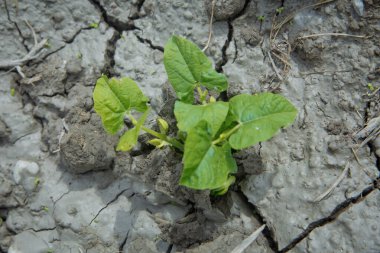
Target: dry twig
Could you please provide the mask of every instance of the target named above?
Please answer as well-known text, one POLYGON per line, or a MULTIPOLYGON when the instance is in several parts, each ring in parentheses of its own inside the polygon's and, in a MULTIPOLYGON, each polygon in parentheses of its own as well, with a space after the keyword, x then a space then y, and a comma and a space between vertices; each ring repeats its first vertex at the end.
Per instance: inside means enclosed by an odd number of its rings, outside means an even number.
POLYGON ((212 5, 211 8, 211 13, 209 27, 209 33, 208 40, 206 45, 202 50, 203 52, 206 51, 209 46, 210 42, 211 42, 212 32, 212 25, 213 21, 214 11, 216 0, 213 0, 211 4, 212 5))
POLYGON ((337 36, 346 37, 363 38, 368 38, 367 36, 361 35, 356 35, 341 33, 321 33, 317 34, 314 34, 302 36, 298 37, 296 40, 306 39, 311 38, 325 36, 337 36))
POLYGON ((269 50, 268 52, 268 56, 272 65, 273 68, 278 78, 282 81, 284 80, 282 76, 281 76, 277 67, 274 62, 272 56, 271 58, 271 54, 269 50))
POLYGON ((374 175, 364 166, 362 164, 357 154, 357 151, 353 148, 351 148, 351 149, 358 164, 360 169, 362 169, 369 178, 372 179, 376 178, 376 175, 374 175))
POLYGON ((33 46, 33 47, 28 53, 27 55, 20 59, 7 61, 8 60, 2 61, 0 61, 0 69, 8 69, 24 65, 26 63, 31 60, 38 58, 41 54, 40 50, 43 48, 47 41, 47 39, 45 39, 33 46))
POLYGON ((306 9, 311 8, 317 7, 321 5, 329 3, 334 1, 336 0, 325 0, 314 4, 305 6, 290 14, 283 20, 277 24, 274 25, 271 30, 270 35, 271 40, 274 40, 277 36, 279 32, 283 26, 294 18, 297 13, 306 9))
POLYGON ((367 123, 365 127, 355 134, 354 133, 355 138, 359 139, 361 138, 365 138, 365 140, 359 145, 358 149, 362 147, 370 141, 378 136, 380 132, 380 116, 377 117, 372 119, 367 123))
POLYGON ((347 162, 346 166, 342 173, 341 174, 333 184, 323 193, 314 199, 313 202, 319 202, 328 196, 339 184, 344 178, 346 175, 349 169, 349 162, 347 162))
POLYGON ((28 62, 37 58, 42 54, 44 50, 43 49, 46 43, 47 43, 47 39, 43 39, 42 41, 38 42, 37 36, 33 28, 27 20, 24 21, 32 32, 34 40, 34 45, 32 48, 23 58, 14 60, 6 60, 0 61, 0 69, 10 70, 7 73, 13 70, 15 68, 22 78, 26 78, 22 71, 20 66, 22 66, 28 62))
POLYGON ((263 225, 255 231, 248 237, 241 242, 237 247, 235 247, 231 253, 240 253, 244 252, 245 249, 254 241, 255 241, 260 234, 264 229, 266 225, 263 225))

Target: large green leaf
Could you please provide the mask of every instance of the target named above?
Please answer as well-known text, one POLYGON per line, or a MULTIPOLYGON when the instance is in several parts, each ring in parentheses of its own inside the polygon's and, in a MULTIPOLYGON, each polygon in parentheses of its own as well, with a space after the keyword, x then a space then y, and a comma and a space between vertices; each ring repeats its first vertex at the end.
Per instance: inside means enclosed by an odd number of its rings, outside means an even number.
POLYGON ((207 57, 195 44, 179 36, 172 36, 165 46, 164 53, 164 64, 169 80, 177 94, 178 97, 182 102, 193 103, 193 92, 195 87, 201 84, 211 89, 222 91, 227 89, 227 80, 223 74, 219 74, 213 69, 211 61, 207 57))
POLYGON ((238 124, 238 129, 229 137, 229 142, 234 149, 242 149, 253 145, 261 141, 269 140, 281 127, 285 127, 293 122, 297 114, 297 109, 286 99, 282 96, 270 93, 261 93, 263 94, 253 95, 244 94, 233 97, 230 101, 230 111, 234 119, 238 124))
POLYGON ((118 151, 128 151, 130 150, 136 145, 138 138, 140 130, 146 119, 148 115, 149 111, 148 109, 140 118, 137 122, 137 123, 134 127, 123 134, 120 139, 116 149, 118 151))
POLYGON ((93 95, 95 111, 100 115, 105 128, 108 132, 113 134, 120 130, 123 126, 124 117, 126 112, 132 109, 142 112, 146 111, 148 98, 144 96, 140 89, 134 81, 128 78, 115 79, 117 78, 108 79, 106 76, 103 76, 97 80, 93 95))
POLYGON ((202 72, 201 76, 201 80, 200 83, 204 86, 212 90, 217 90, 215 91, 221 92, 227 90, 228 86, 228 82, 226 77, 224 74, 216 72, 212 67, 211 69, 210 69, 206 72, 202 72))
POLYGON ((184 165, 182 175, 180 180, 180 184, 194 189, 198 189, 202 190, 207 189, 216 189, 224 186, 229 177, 229 175, 237 172, 237 165, 231 154, 231 148, 228 142, 225 142, 223 146, 219 146, 212 144, 212 140, 211 129, 206 121, 202 121, 195 127, 189 131, 185 144, 184 159, 183 157, 184 165))
POLYGON ((192 105, 177 101, 175 104, 174 113, 177 120, 177 125, 180 131, 188 132, 198 124, 201 120, 205 120, 209 123, 211 130, 211 135, 214 136, 217 132, 224 121, 229 110, 229 106, 227 102, 223 102, 219 101, 205 105, 192 105))

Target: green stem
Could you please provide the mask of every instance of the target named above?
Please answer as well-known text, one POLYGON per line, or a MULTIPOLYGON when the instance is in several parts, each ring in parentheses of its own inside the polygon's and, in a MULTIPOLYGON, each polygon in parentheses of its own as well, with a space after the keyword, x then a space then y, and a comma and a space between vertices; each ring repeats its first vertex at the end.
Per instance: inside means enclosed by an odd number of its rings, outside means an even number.
POLYGON ((215 145, 216 145, 226 140, 227 139, 242 126, 240 123, 238 124, 234 127, 233 128, 226 131, 221 134, 220 134, 219 138, 213 141, 212 144, 215 145))
POLYGON ((143 126, 142 125, 141 129, 146 132, 158 138, 167 142, 173 146, 183 152, 184 148, 183 144, 178 141, 177 140, 166 135, 155 131, 151 129, 147 128, 143 126))
MULTIPOLYGON (((165 141, 170 144, 174 147, 183 152, 184 151, 184 147, 183 144, 178 141, 177 140, 166 135, 155 131, 144 126, 141 126, 141 129, 146 132, 154 136, 155 137, 165 141)), ((127 113, 130 118, 133 124, 135 125, 137 124, 137 120, 133 117, 131 113, 127 113)))

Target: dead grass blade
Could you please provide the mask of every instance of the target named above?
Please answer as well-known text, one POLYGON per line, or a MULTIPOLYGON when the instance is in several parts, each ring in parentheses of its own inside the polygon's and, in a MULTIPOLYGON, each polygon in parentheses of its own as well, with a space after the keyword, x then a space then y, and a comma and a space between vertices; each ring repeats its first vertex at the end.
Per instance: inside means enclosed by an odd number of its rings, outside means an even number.
POLYGON ((206 51, 209 46, 210 42, 211 42, 212 34, 212 26, 213 22, 214 10, 216 2, 216 0, 213 0, 211 4, 212 5, 211 8, 211 13, 209 27, 209 33, 208 40, 206 46, 201 50, 204 52, 206 51))
POLYGON ((334 36, 347 37, 360 38, 364 38, 362 39, 368 38, 367 36, 363 35, 356 35, 341 33, 321 33, 317 34, 314 34, 302 36, 299 37, 295 40, 298 40, 312 38, 324 36, 334 36))
POLYGON ((285 17, 282 21, 272 27, 271 34, 270 38, 274 40, 277 36, 279 32, 283 26, 294 18, 297 13, 304 10, 309 8, 313 8, 318 6, 332 2, 336 1, 334 0, 325 0, 314 4, 303 7, 285 17))
POLYGON ((313 202, 319 202, 328 196, 339 184, 344 178, 346 175, 349 169, 349 163, 348 161, 345 168, 341 174, 333 184, 324 192, 313 200, 313 202))
POLYGON ((242 241, 239 245, 232 250, 231 253, 240 253, 244 252, 245 249, 254 241, 255 241, 260 234, 264 229, 266 225, 263 225, 255 231, 248 237, 242 241))

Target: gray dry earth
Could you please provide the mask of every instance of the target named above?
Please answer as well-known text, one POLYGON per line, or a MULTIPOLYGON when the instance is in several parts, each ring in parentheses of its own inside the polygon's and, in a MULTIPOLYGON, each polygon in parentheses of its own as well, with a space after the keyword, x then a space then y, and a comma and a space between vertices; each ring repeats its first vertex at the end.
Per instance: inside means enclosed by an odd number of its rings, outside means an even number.
POLYGON ((300 0, 216 0, 212 42, 206 53, 214 60, 216 69, 225 73, 230 81, 229 97, 239 93, 270 91, 282 94, 294 103, 300 112, 294 124, 269 141, 235 154, 239 167, 238 180, 226 196, 210 199, 207 192, 192 191, 176 185, 181 168, 181 158, 170 150, 154 150, 145 144, 147 136, 143 135, 139 146, 130 153, 118 153, 113 150, 118 136, 108 136, 102 128, 100 120, 93 110, 92 93, 96 79, 103 73, 134 78, 150 99, 155 111, 150 119, 151 123, 157 114, 170 119, 171 94, 163 64, 163 46, 171 34, 180 34, 204 48, 208 35, 210 1, 174 0, 105 0, 55 1, 0 0, 0 62, 22 58, 34 46, 33 35, 25 20, 34 28, 38 40, 49 39, 41 56, 22 67, 24 78, 14 71, 4 68, 0 72, 0 252, 18 253, 147 252, 229 252, 262 224, 268 225, 263 234, 244 252, 380 253, 380 194, 379 189, 380 137, 359 149, 356 160, 351 149, 363 140, 355 140, 352 135, 380 113, 379 92, 372 93, 366 85, 371 82, 376 89, 380 86, 380 2, 376 0, 338 0, 312 7, 318 1, 300 0), (328 197, 318 202, 312 202, 337 179, 349 161, 350 172, 328 197), (298 38, 309 34, 342 33, 367 36, 363 38, 321 35, 311 38, 298 38), (290 15, 292 19, 281 27, 277 26, 290 15), (276 11, 283 3, 284 11, 276 16, 276 11), (262 23, 258 18, 262 14, 265 18, 262 23))

